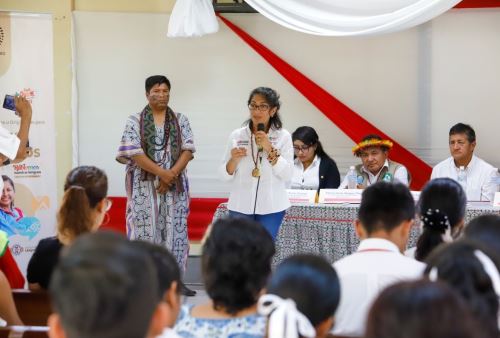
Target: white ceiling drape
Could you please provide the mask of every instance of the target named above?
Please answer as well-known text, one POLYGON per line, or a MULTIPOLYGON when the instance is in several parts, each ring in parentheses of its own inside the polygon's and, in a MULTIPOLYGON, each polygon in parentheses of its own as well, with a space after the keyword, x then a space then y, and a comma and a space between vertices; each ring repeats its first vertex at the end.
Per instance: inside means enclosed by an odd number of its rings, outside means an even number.
MULTIPOLYGON (((455 6, 460 0, 246 0, 247 3, 267 18, 285 27, 305 33, 326 36, 363 36, 395 32, 409 28, 431 20, 455 6)), ((217 31, 218 27, 214 12, 210 0, 177 0, 170 18, 168 36, 173 37, 182 37, 199 36, 217 31)))
POLYGON ((462 0, 306 0, 246 0, 246 2, 263 15, 277 23, 291 29, 310 34, 328 36, 343 36, 370 35, 395 32, 421 24, 438 16, 456 5, 462 0))
POLYGON ((167 37, 196 37, 217 32, 219 28, 211 0, 177 0, 172 11, 168 25, 167 37))

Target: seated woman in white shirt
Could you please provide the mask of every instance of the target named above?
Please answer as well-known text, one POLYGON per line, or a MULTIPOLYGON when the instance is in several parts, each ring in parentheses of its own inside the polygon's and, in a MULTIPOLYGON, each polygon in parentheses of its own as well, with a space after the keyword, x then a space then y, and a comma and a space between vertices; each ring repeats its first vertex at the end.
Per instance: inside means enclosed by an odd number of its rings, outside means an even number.
POLYGON ((294 164, 294 169, 291 186, 292 189, 299 189, 318 190, 328 188, 337 188, 340 183, 340 175, 335 161, 329 156, 325 152, 314 128, 307 126, 303 126, 296 129, 292 134, 292 138, 295 157, 294 164))

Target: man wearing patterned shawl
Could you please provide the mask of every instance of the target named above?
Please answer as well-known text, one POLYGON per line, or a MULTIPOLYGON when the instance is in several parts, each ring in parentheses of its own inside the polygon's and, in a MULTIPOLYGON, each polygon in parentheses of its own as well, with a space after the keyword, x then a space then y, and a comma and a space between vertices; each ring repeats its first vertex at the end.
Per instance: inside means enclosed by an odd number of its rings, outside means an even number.
POLYGON ((126 226, 128 237, 132 239, 144 240, 165 246, 175 257, 182 271, 185 270, 188 252, 187 219, 189 208, 189 187, 186 172, 186 166, 193 157, 195 150, 192 131, 188 119, 180 113, 175 113, 168 105, 171 86, 169 81, 165 76, 157 75, 146 79, 145 86, 148 103, 141 112, 132 115, 128 118, 116 159, 120 163, 126 164, 126 191, 127 195, 126 226))
MULTIPOLYGON (((401 164, 388 159, 388 153, 394 144, 389 140, 384 140, 378 135, 371 134, 364 137, 352 150, 355 156, 361 158, 362 164, 358 164, 355 168, 357 179, 357 189, 363 189, 379 181, 383 181, 392 182, 397 181, 407 186, 410 185, 411 177, 407 169, 401 164)), ((347 188, 348 184, 348 175, 346 175, 339 188, 347 188)))

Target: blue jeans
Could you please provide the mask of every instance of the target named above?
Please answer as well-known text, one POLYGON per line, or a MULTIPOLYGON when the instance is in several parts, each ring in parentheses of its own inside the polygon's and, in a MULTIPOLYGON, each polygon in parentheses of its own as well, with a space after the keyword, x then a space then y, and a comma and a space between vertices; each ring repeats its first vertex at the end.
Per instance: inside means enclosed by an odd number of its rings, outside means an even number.
POLYGON ((269 232, 274 242, 276 240, 279 230, 281 224, 285 214, 285 211, 274 213, 262 215, 256 214, 245 214, 229 210, 229 217, 244 217, 252 219, 262 224, 265 229, 269 232))

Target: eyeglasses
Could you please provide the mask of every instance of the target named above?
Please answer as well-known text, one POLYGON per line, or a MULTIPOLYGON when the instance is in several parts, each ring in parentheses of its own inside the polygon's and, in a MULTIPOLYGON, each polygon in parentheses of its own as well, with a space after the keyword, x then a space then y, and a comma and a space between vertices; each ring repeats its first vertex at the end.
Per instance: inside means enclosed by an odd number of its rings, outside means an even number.
POLYGON ((293 146, 294 151, 295 153, 299 153, 301 151, 304 153, 308 151, 311 147, 311 145, 304 145, 300 146, 293 146))
POLYGON ((112 200, 108 199, 107 197, 106 200, 105 212, 107 212, 111 209, 112 205, 112 200))
POLYGON ((257 104, 251 103, 248 106, 249 109, 252 110, 259 110, 260 112, 264 112, 269 110, 270 108, 271 107, 267 104, 255 105, 257 104))

